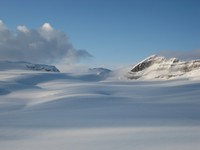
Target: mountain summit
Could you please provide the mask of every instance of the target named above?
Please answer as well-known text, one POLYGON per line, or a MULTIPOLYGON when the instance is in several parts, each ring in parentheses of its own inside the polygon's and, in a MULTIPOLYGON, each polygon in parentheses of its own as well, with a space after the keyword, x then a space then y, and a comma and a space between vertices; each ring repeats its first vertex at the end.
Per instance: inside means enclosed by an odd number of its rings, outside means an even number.
POLYGON ((196 77, 200 76, 200 60, 183 61, 179 60, 176 58, 172 58, 168 59, 164 57, 155 55, 152 55, 134 66, 131 70, 128 76, 128 78, 133 79, 167 79, 183 77, 196 77))

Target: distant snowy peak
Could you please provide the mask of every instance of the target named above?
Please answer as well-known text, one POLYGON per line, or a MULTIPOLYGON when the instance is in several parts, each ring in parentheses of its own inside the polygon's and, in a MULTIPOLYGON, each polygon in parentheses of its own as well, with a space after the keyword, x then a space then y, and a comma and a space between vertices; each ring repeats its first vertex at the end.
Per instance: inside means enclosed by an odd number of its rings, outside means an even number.
POLYGON ((200 76, 200 60, 185 61, 181 61, 175 58, 173 58, 167 59, 167 58, 155 55, 152 55, 134 66, 131 70, 128 76, 128 78, 133 79, 166 79, 182 77, 189 77, 200 76))
POLYGON ((0 71, 11 70, 27 70, 38 71, 53 72, 61 72, 54 66, 47 65, 41 64, 35 64, 27 62, 21 61, 16 62, 8 61, 0 61, 0 71))

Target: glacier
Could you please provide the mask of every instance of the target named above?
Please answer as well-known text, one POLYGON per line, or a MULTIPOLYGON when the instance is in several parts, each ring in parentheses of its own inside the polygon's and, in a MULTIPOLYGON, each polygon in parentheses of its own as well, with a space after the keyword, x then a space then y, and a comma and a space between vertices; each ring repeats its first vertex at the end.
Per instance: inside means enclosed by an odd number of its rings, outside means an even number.
MULTIPOLYGON (((41 71, 35 71, 35 69, 24 69, 19 67, 2 65, 0 71, 0 149, 5 150, 56 150, 54 149, 63 150, 69 149, 78 150, 129 150, 135 149, 148 150, 198 150, 200 146, 200 82, 197 78, 175 78, 172 80, 132 80, 125 78, 113 77, 114 72, 110 75, 110 70, 99 68, 95 68, 83 73, 69 73, 41 71)), ((163 62, 160 58, 157 60, 163 62)))

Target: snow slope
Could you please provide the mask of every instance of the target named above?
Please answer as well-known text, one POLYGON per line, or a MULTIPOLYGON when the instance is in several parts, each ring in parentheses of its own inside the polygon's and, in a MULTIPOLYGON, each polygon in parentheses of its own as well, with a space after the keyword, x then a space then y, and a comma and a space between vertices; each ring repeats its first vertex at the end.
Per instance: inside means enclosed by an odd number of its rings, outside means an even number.
POLYGON ((15 71, 0 70, 0 149, 5 150, 88 150, 164 150, 198 150, 200 146, 200 81, 179 80, 169 81, 150 81, 118 80, 110 79, 95 73, 73 74, 54 72, 15 71))
POLYGON ((185 61, 181 61, 175 58, 172 58, 168 59, 160 56, 152 55, 141 62, 135 65, 131 70, 131 71, 128 76, 131 79, 170 79, 181 78, 196 79, 200 79, 200 60, 185 61))

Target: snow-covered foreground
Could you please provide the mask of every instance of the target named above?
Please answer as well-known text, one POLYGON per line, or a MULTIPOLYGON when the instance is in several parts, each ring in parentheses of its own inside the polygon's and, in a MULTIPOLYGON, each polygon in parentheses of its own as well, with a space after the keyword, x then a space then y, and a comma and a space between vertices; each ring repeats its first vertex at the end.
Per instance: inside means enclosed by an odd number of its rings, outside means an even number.
POLYGON ((198 150, 200 146, 200 81, 179 80, 173 81, 140 81, 105 79, 105 76, 90 74, 45 73, 40 72, 20 71, 2 71, 0 74, 0 149, 3 150, 198 150))

